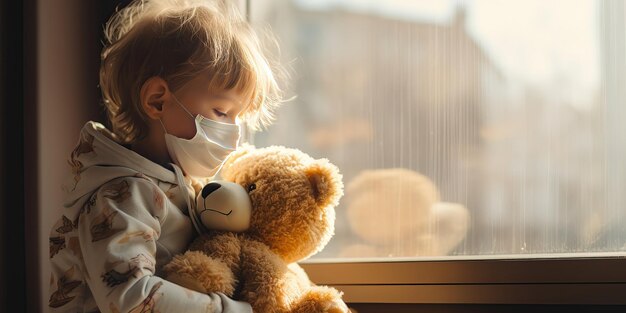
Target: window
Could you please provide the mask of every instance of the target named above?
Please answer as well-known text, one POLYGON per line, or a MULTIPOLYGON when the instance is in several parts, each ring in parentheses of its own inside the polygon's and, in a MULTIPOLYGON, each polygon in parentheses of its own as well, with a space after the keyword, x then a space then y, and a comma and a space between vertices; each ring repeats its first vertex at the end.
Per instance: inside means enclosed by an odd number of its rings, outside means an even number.
POLYGON ((279 41, 281 62, 292 67, 289 92, 298 97, 279 110, 276 123, 269 130, 255 135, 255 145, 281 144, 303 150, 315 157, 326 157, 343 171, 346 193, 337 209, 336 234, 327 247, 310 261, 307 269, 322 282, 342 286, 355 301, 368 300, 367 284, 383 288, 406 288, 407 297, 388 301, 404 302, 517 303, 524 299, 466 299, 457 295, 468 293, 460 285, 504 284, 514 289, 536 284, 547 284, 548 293, 537 292, 533 303, 579 303, 576 294, 593 284, 606 284, 607 303, 624 302, 610 297, 624 291, 625 278, 618 269, 626 264, 618 258, 626 251, 626 131, 626 5, 621 0, 499 1, 484 0, 462 1, 284 0, 250 2, 250 19, 257 28, 269 27, 279 41), (424 286, 443 285, 456 291, 457 299, 419 298, 424 286), (577 268, 584 265, 596 269, 580 277, 577 268), (465 274, 477 270, 494 275, 489 278, 465 274), (323 274, 329 266, 335 269, 333 278, 323 274), (344 266, 363 271, 355 275, 344 266), (563 297, 549 297, 563 290, 563 297))

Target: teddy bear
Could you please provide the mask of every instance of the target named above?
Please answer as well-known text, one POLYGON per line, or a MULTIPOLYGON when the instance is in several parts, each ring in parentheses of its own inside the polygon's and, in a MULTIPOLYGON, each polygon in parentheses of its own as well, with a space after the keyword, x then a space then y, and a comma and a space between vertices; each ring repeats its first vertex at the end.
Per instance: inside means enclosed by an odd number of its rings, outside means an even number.
POLYGON ((350 181, 346 188, 347 209, 346 214, 353 238, 359 241, 344 245, 339 255, 343 257, 391 257, 440 256, 448 254, 465 238, 469 224, 469 211, 461 204, 441 201, 439 190, 432 181, 425 176, 411 170, 402 168, 389 168, 363 171, 350 181))
MULTIPOLYGON (((220 171, 221 178, 239 187, 228 186, 234 194, 244 191, 249 198, 250 210, 247 218, 237 218, 237 223, 242 229, 238 232, 207 228, 204 233, 196 238, 185 253, 175 257, 162 268, 166 279, 188 288, 204 293, 221 292, 230 297, 250 303, 255 312, 350 312, 341 298, 342 293, 331 287, 314 285, 297 262, 304 260, 321 250, 331 238, 334 232, 335 208, 343 194, 342 176, 337 167, 325 159, 315 159, 298 150, 277 146, 258 148, 245 144, 229 155, 220 171)), ((213 216, 224 218, 233 215, 236 206, 247 207, 245 202, 238 201, 231 207, 216 207, 211 212, 201 207, 202 216, 196 220, 205 223, 213 216)), ((219 184, 203 188, 199 196, 205 198, 220 192, 223 187, 219 184)), ((230 192, 224 188, 224 195, 230 192)))

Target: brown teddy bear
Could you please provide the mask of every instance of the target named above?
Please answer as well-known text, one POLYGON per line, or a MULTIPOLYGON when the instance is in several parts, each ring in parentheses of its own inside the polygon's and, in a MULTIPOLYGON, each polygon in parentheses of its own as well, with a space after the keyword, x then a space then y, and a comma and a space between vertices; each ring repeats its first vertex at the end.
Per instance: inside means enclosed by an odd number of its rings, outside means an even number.
POLYGON ((353 234, 353 238, 358 238, 363 242, 345 246, 339 255, 343 257, 391 257, 440 256, 449 254, 465 237, 469 226, 469 212, 462 204, 441 202, 439 190, 429 178, 414 171, 402 168, 364 170, 347 185, 347 219, 353 234))
POLYGON ((211 230, 198 237, 185 254, 177 256, 163 268, 166 279, 200 292, 221 292, 231 297, 251 303, 254 311, 259 313, 280 312, 350 312, 341 298, 341 293, 334 288, 313 285, 303 270, 297 263, 320 251, 334 234, 335 207, 343 193, 342 177, 337 168, 325 159, 314 159, 299 150, 278 146, 256 149, 252 146, 246 145, 232 153, 221 169, 221 176, 224 180, 236 183, 248 192, 252 209, 250 215, 248 229, 239 233, 225 231, 211 230))

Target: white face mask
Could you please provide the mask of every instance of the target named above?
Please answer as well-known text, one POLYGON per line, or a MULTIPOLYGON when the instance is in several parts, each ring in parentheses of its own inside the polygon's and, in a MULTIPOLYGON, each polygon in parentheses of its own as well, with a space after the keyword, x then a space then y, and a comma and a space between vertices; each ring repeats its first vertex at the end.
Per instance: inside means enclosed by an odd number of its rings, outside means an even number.
POLYGON ((186 174, 197 177, 213 177, 221 167, 224 161, 230 153, 236 150, 240 136, 240 125, 220 122, 209 119, 198 114, 195 118, 174 96, 175 101, 195 120, 196 129, 196 133, 194 137, 188 140, 174 136, 168 133, 160 119, 159 120, 165 132, 165 139, 167 148, 170 156, 175 163, 180 166, 186 174))

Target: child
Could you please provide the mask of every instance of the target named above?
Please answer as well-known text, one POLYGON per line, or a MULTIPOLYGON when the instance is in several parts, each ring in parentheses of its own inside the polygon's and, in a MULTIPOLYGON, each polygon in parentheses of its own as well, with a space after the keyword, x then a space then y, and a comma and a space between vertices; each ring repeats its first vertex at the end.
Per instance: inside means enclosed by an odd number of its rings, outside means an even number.
POLYGON ((88 122, 81 131, 78 144, 70 156, 71 176, 64 188, 66 192, 63 215, 51 229, 50 244, 51 279, 49 305, 52 312, 252 312, 249 304, 231 299, 220 293, 200 294, 158 277, 161 269, 174 255, 185 251, 195 232, 188 216, 188 206, 193 202, 200 182, 215 175, 228 154, 236 148, 240 137, 240 123, 245 120, 253 129, 271 122, 271 114, 281 101, 280 92, 268 63, 260 50, 257 38, 243 18, 233 7, 220 1, 136 0, 116 13, 106 25, 108 44, 103 50, 100 74, 100 85, 112 130, 94 122, 88 122))

